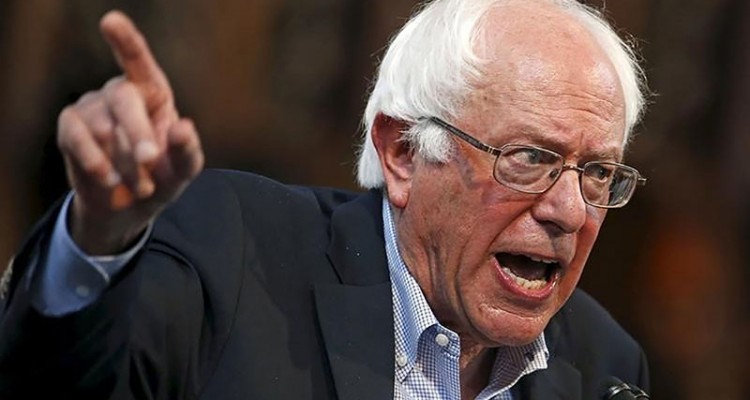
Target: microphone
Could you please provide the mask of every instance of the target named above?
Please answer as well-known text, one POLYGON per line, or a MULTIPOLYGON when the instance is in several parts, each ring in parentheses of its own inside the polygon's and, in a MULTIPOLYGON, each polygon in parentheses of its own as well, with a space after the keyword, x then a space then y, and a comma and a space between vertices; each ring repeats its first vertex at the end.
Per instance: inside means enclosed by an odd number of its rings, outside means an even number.
POLYGON ((644 391, 636 386, 631 384, 627 384, 615 377, 611 377, 606 380, 605 385, 606 388, 604 396, 604 400, 627 400, 650 399, 649 395, 644 391))

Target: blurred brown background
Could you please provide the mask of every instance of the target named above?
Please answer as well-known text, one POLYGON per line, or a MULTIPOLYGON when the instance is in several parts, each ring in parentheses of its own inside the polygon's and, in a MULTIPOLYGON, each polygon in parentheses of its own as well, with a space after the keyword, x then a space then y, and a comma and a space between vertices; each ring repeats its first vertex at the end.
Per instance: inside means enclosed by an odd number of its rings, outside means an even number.
MULTIPOLYGON (((251 170, 288 182, 355 188, 352 175, 361 114, 374 68, 390 34, 400 26, 416 5, 414 0, 223 0, 208 2, 194 0, 118 1, 1 0, 0 5, 0 271, 40 213, 66 190, 63 168, 54 143, 56 115, 63 106, 119 73, 97 29, 97 20, 106 10, 116 7, 127 11, 144 31, 175 88, 178 105, 183 114, 194 118, 202 134, 209 166, 251 170)), ((620 29, 638 37, 651 88, 656 94, 628 159, 650 179, 629 207, 610 213, 581 285, 599 299, 647 349, 652 368, 654 399, 746 399, 750 369, 750 297, 743 288, 750 280, 744 257, 750 255, 746 242, 750 234, 750 166, 743 160, 750 149, 750 6, 747 0, 620 0, 606 2, 607 13, 620 29)))

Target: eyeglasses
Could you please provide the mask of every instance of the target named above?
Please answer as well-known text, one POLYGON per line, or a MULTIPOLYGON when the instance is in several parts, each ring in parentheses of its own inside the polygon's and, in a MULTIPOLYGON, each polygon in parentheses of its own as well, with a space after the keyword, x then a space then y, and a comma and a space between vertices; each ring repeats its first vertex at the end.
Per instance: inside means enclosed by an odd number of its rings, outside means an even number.
POLYGON ((536 146, 516 144, 507 144, 499 148, 490 146, 437 117, 429 117, 428 120, 480 150, 495 156, 493 176, 501 184, 516 191, 532 194, 542 194, 553 186, 565 170, 576 170, 580 176, 579 182, 583 200, 589 205, 600 208, 619 208, 625 206, 631 198, 637 185, 645 185, 646 181, 635 168, 614 162, 600 161, 590 161, 581 166, 566 164, 563 156, 553 151, 536 146))

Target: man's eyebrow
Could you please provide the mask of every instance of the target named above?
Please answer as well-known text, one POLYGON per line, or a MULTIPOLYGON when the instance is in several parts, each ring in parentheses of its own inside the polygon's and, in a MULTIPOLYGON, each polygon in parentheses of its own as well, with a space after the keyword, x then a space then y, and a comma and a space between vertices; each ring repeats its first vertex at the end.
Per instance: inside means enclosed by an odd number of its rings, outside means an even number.
POLYGON ((583 156, 586 161, 611 161, 622 162, 623 156, 622 151, 619 146, 613 147, 593 150, 588 152, 583 156))
MULTIPOLYGON (((511 133, 510 140, 515 140, 522 139, 529 144, 534 144, 557 152, 564 155, 568 152, 572 150, 571 145, 562 140, 555 135, 551 135, 544 130, 532 125, 523 123, 509 127, 511 133)), ((615 145, 589 150, 581 154, 582 161, 622 161, 623 156, 623 152, 620 146, 615 145)), ((507 143, 499 143, 502 145, 507 143)))

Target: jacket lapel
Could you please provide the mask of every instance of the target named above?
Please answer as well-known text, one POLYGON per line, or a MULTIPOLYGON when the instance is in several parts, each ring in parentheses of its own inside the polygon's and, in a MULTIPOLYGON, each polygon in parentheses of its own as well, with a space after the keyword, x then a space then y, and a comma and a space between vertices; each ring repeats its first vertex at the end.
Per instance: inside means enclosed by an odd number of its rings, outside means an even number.
POLYGON ((381 206, 382 197, 379 192, 373 191, 337 208, 331 218, 331 240, 328 250, 328 256, 343 284, 316 285, 314 289, 317 312, 335 387, 340 400, 368 399, 377 400, 393 398, 394 366, 394 340, 391 287, 384 246, 381 206))
POLYGON ((560 358, 552 358, 549 362, 548 369, 537 371, 521 379, 519 384, 520 398, 526 400, 581 400, 581 376, 579 371, 566 361, 560 358))
POLYGON ((382 306, 386 304, 390 307, 391 297, 390 282, 372 286, 321 285, 315 287, 315 299, 327 353, 336 390, 340 400, 370 399, 393 399, 394 349, 392 310, 382 306))
POLYGON ((526 400, 578 400, 582 399, 581 376, 580 371, 563 358, 556 356, 558 347, 561 337, 561 328, 558 316, 554 316, 545 330, 545 338, 550 354, 547 369, 537 371, 522 378, 518 385, 521 399, 526 400))

